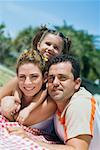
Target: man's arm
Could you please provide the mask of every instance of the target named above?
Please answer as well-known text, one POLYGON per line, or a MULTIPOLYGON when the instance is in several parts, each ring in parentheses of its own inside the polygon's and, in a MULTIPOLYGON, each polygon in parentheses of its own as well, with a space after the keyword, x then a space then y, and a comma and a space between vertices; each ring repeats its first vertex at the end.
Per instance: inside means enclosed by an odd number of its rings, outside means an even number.
POLYGON ((40 145, 43 146, 51 150, 88 150, 91 139, 91 136, 87 135, 82 135, 77 137, 76 137, 68 140, 65 145, 63 144, 50 144, 39 141, 35 141, 40 145))
POLYGON ((91 139, 91 136, 87 135, 84 135, 78 136, 68 140, 65 145, 63 144, 49 144, 39 140, 40 141, 38 141, 29 136, 26 132, 27 131, 25 131, 20 127, 14 128, 16 127, 11 127, 9 128, 8 129, 9 133, 13 134, 18 135, 24 138, 26 137, 32 140, 36 140, 34 142, 35 142, 41 146, 43 146, 49 149, 50 150, 88 150, 91 139))

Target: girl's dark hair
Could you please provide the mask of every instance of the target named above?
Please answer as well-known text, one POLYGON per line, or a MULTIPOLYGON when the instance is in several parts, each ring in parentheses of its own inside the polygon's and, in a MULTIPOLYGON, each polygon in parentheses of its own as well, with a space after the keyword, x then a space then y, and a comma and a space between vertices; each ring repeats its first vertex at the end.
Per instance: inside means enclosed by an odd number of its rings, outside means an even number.
POLYGON ((49 29, 45 26, 41 26, 41 27, 37 33, 33 38, 32 41, 33 49, 37 49, 37 44, 40 40, 41 42, 43 38, 44 39, 45 36, 49 33, 60 36, 62 39, 64 43, 63 50, 62 51, 64 55, 65 53, 69 52, 71 44, 71 40, 67 37, 66 38, 62 32, 59 32, 55 30, 51 30, 49 29))
POLYGON ((33 37, 32 42, 33 49, 37 49, 37 44, 40 40, 44 32, 48 30, 49 29, 45 26, 41 26, 41 28, 39 28, 39 29, 35 36, 33 37))

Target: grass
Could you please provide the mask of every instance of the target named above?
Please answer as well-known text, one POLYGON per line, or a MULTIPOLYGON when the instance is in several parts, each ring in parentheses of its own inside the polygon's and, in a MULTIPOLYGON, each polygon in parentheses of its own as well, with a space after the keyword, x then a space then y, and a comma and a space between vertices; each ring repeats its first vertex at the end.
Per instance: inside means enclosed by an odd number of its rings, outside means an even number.
POLYGON ((6 83, 11 79, 13 79, 11 78, 15 76, 15 72, 12 71, 6 67, 0 64, 0 86, 2 86, 6 83))

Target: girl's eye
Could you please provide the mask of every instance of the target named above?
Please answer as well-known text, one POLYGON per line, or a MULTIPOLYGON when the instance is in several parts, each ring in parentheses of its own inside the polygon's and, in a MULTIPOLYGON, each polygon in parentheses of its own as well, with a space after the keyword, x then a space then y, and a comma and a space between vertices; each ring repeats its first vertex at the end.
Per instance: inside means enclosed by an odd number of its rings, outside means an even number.
POLYGON ((48 42, 46 42, 46 45, 50 46, 51 44, 48 42))
POLYGON ((54 46, 54 49, 58 50, 58 47, 56 46, 54 46))

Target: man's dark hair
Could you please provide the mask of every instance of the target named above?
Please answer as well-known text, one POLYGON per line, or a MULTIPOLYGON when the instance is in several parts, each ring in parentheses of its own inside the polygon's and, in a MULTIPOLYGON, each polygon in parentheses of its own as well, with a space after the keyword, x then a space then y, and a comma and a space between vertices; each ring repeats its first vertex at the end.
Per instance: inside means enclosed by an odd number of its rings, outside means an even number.
POLYGON ((62 62, 70 62, 72 66, 72 72, 74 76, 74 80, 78 78, 79 76, 80 78, 80 63, 78 59, 74 56, 70 54, 64 54, 62 55, 53 57, 53 58, 49 60, 49 61, 46 65, 46 71, 49 71, 49 69, 52 65, 62 62))

